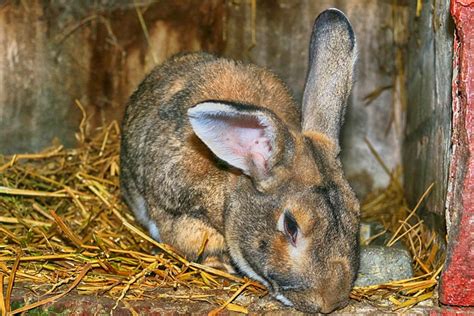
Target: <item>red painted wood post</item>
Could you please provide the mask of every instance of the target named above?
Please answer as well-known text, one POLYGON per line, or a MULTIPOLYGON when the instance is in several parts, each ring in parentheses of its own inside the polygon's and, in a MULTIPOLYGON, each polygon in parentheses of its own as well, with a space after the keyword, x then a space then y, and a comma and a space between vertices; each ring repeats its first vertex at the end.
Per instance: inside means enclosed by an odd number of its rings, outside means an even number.
POLYGON ((447 305, 474 306, 474 0, 451 0, 451 14, 454 20, 456 28, 454 44, 453 65, 453 134, 452 138, 453 148, 453 153, 450 167, 446 218, 448 226, 448 256, 444 270, 441 277, 440 292, 440 302, 447 305))

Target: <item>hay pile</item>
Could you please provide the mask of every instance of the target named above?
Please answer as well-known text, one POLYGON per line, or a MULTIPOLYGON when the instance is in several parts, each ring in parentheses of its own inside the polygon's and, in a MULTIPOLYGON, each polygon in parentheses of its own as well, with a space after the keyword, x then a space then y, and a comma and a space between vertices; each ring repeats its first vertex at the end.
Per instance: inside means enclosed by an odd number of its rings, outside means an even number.
MULTIPOLYGON (((119 199, 118 176, 119 129, 117 123, 112 123, 88 141, 82 132, 79 136, 80 147, 67 150, 59 145, 34 155, 17 155, 7 159, 0 168, 0 284, 6 283, 6 292, 0 290, 0 300, 4 312, 9 310, 13 284, 19 287, 27 285, 37 293, 58 294, 37 303, 11 311, 16 314, 54 300, 75 288, 81 294, 109 296, 117 301, 116 305, 122 300, 150 299, 164 297, 175 299, 204 300, 220 306, 234 293, 262 296, 267 292, 260 284, 194 263, 189 262, 170 247, 156 242, 139 229, 132 216, 119 199), (152 293, 157 288, 175 288, 182 286, 189 287, 189 295, 167 295, 152 293), (221 289, 230 295, 202 294, 202 290, 212 290, 221 289)), ((233 304, 227 304, 227 308, 244 312, 246 308, 233 304)))
POLYGON ((437 235, 436 231, 428 228, 417 214, 423 203, 433 188, 434 184, 430 185, 421 197, 414 208, 409 209, 402 186, 399 180, 401 173, 401 168, 391 172, 369 142, 365 140, 372 153, 390 177, 389 185, 383 190, 371 193, 361 204, 362 221, 376 221, 382 223, 386 230, 382 233, 388 232, 392 235, 385 245, 389 247, 394 246, 397 241, 401 241, 410 252, 415 276, 410 279, 392 282, 384 284, 365 287, 354 287, 350 297, 357 300, 364 300, 378 307, 394 310, 407 309, 419 303, 436 297, 436 287, 438 283, 438 277, 442 270, 445 258, 444 248, 441 237, 437 235))
MULTIPOLYGON (((119 127, 115 122, 101 129, 90 139, 84 134, 84 120, 78 134, 79 147, 67 150, 58 144, 40 153, 0 157, 0 312, 17 314, 51 302, 73 291, 89 295, 104 295, 116 300, 115 309, 121 301, 125 303, 133 300, 169 298, 177 300, 193 300, 206 301, 216 306, 215 313, 224 308, 245 313, 248 309, 234 301, 240 295, 259 297, 265 296, 267 292, 264 287, 256 282, 188 261, 168 246, 154 241, 141 230, 130 213, 120 200, 118 183, 119 161, 119 127), (21 287, 26 287, 45 298, 11 311, 12 292, 21 287), (155 288, 174 289, 178 287, 187 288, 187 295, 157 293, 155 288)), ((364 217, 381 221, 387 229, 395 232, 392 242, 401 238, 412 252, 417 275, 414 279, 363 288, 354 288, 352 298, 392 309, 409 307, 433 295, 443 258, 440 254, 435 234, 427 229, 413 211, 409 210, 403 196, 403 192, 395 174, 387 189, 371 196, 363 205, 364 217)))

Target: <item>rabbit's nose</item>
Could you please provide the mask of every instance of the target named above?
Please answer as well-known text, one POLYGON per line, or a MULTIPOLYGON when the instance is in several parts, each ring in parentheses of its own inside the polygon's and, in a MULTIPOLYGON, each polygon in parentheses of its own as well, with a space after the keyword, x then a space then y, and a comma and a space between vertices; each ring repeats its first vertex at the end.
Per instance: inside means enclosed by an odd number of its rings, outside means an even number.
POLYGON ((321 292, 322 296, 321 312, 326 313, 330 312, 336 309, 341 308, 347 305, 352 283, 351 281, 353 277, 348 265, 343 261, 338 260, 334 260, 329 262, 329 269, 328 273, 329 277, 328 281, 321 292))
POLYGON ((298 310, 307 313, 329 313, 333 311, 346 305, 347 303, 347 298, 332 299, 334 298, 328 299, 324 293, 324 290, 320 289, 311 289, 304 291, 287 291, 278 297, 276 298, 283 302, 288 301, 292 304, 286 304, 292 306, 298 310), (280 299, 284 295, 285 300, 280 299))
POLYGON ((309 284, 305 289, 298 288, 282 287, 283 290, 281 294, 286 300, 276 297, 285 304, 294 306, 298 310, 309 313, 329 313, 337 309, 345 307, 349 300, 349 294, 351 289, 353 274, 345 260, 337 259, 335 260, 329 260, 325 272, 324 278, 319 278, 312 280, 313 284, 309 284), (288 300, 291 304, 286 303, 288 300))
POLYGON ((294 303, 294 307, 299 310, 306 312, 313 313, 330 313, 338 309, 345 307, 349 303, 348 296, 344 291, 336 293, 331 289, 331 285, 328 285, 329 291, 327 291, 327 288, 314 290, 310 290, 306 292, 294 293, 297 295, 287 295, 294 303))
POLYGON ((337 309, 339 309, 345 307, 348 303, 349 302, 347 298, 341 298, 343 299, 329 301, 323 300, 323 304, 321 304, 320 308, 320 312, 323 313, 329 313, 337 309))

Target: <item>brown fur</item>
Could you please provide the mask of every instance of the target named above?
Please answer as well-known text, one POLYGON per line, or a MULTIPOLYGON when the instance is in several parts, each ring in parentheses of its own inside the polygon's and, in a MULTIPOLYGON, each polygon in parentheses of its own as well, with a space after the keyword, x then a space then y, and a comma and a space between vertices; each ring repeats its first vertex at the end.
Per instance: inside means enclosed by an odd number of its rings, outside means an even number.
MULTIPOLYGON (((209 240, 202 256, 205 263, 215 266, 228 266, 230 260, 234 268, 267 285, 275 297, 304 311, 328 312, 346 303, 357 269, 359 205, 343 174, 340 162, 337 157, 339 149, 337 135, 342 123, 341 117, 352 81, 352 65, 355 55, 353 34, 347 19, 338 11, 328 10, 315 21, 315 29, 330 29, 324 32, 313 31, 310 54, 311 60, 305 91, 304 115, 302 128, 300 110, 285 84, 272 73, 262 68, 202 53, 176 56, 154 70, 141 84, 130 99, 123 122, 121 157, 121 187, 125 199, 136 214, 139 221, 157 238, 172 245, 192 260, 197 259, 198 251, 206 235, 209 240), (199 109, 204 103, 219 110, 220 115, 229 115, 226 111, 231 111, 234 120, 249 119, 245 126, 263 131, 269 146, 255 149, 270 154, 263 162, 250 154, 244 159, 246 174, 231 163, 224 163, 228 157, 219 155, 190 122, 190 109, 199 109), (335 54, 327 48, 327 41, 342 38, 343 54, 335 54), (322 109, 327 115, 324 124, 315 119, 322 109), (288 230, 297 228, 295 241, 288 230), (320 100, 318 91, 326 91, 320 100), (327 103, 338 108, 327 109, 327 103), (329 60, 325 69, 323 63, 329 60)), ((216 120, 212 115, 205 120, 216 120)))

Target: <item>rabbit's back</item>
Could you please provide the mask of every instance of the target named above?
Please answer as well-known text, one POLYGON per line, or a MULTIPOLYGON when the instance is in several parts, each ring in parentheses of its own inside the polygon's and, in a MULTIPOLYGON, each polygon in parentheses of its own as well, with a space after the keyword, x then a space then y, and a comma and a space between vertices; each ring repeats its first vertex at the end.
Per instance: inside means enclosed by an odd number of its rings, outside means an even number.
POLYGON ((278 115, 283 121, 292 127, 299 128, 300 120, 300 110, 294 101, 288 88, 279 78, 269 71, 261 67, 215 56, 207 53, 194 53, 175 56, 151 72, 131 97, 128 106, 127 112, 144 112, 149 113, 153 112, 152 108, 160 107, 159 119, 164 119, 177 118, 186 120, 186 110, 197 103, 208 100, 235 101, 246 104, 257 104, 262 107, 268 108, 278 115))
POLYGON ((143 223, 151 218, 159 221, 152 208, 144 209, 140 204, 147 203, 174 216, 184 215, 202 218, 218 229, 223 226, 223 215, 224 203, 228 190, 228 182, 240 174, 237 170, 231 169, 216 159, 209 149, 199 140, 192 130, 186 113, 189 108, 200 102, 208 100, 221 100, 260 105, 269 108, 292 128, 299 129, 299 110, 287 88, 281 80, 265 69, 254 65, 249 65, 203 53, 176 56, 151 72, 130 98, 122 124, 121 173, 121 186, 125 197, 143 223), (138 203, 136 196, 144 197, 138 203))

